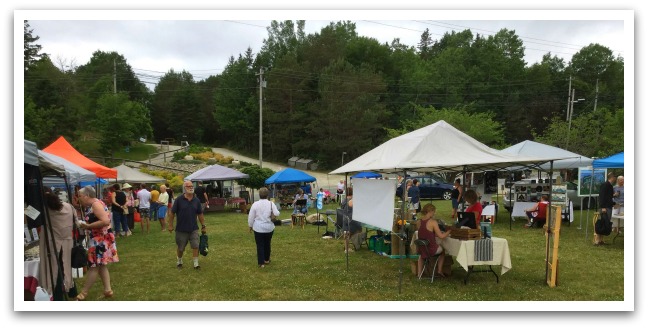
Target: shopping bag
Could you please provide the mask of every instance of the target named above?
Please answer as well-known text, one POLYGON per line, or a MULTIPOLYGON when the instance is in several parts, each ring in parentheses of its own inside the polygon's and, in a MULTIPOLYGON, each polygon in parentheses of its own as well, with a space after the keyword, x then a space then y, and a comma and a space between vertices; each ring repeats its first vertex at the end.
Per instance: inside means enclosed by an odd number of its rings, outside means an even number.
POLYGON ((139 212, 134 212, 134 222, 141 222, 141 218, 139 212))
POLYGON ((207 256, 208 252, 208 238, 207 234, 203 233, 202 235, 201 233, 199 244, 199 251, 201 255, 206 256, 207 256))

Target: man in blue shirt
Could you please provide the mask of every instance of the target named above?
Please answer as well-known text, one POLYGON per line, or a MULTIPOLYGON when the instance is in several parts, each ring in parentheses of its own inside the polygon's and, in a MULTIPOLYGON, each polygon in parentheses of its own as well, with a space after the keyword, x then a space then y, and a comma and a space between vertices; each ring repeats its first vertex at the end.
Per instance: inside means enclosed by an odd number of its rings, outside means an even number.
POLYGON ((193 264, 195 270, 201 269, 198 262, 199 249, 199 240, 198 227, 196 219, 200 221, 202 229, 201 230, 204 235, 206 231, 205 221, 202 207, 200 201, 194 193, 194 188, 191 181, 185 181, 183 184, 184 194, 180 195, 175 201, 170 212, 168 229, 171 234, 174 230, 173 222, 176 213, 178 217, 178 221, 175 229, 176 231, 175 238, 177 246, 177 268, 181 269, 183 265, 182 256, 188 242, 192 248, 193 264))

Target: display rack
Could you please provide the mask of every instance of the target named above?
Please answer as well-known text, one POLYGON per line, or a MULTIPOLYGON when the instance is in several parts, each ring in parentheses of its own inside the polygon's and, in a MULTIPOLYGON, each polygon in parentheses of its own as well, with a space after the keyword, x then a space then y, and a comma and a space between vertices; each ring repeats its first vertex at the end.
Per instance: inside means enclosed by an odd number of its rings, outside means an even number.
POLYGON ((552 186, 548 183, 532 183, 519 183, 515 184, 513 192, 515 202, 539 202, 543 194, 552 195, 552 199, 551 201, 553 205, 559 205, 563 206, 568 203, 567 190, 567 185, 554 185, 552 186))

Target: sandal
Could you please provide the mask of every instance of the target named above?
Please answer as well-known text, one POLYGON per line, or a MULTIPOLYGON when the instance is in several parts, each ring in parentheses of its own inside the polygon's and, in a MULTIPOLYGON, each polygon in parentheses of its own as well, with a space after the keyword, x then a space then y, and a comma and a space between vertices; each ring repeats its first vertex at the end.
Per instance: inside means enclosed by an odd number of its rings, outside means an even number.
POLYGON ((112 298, 113 296, 113 291, 111 290, 107 291, 104 291, 104 296, 107 298, 112 298))
POLYGON ((82 292, 81 292, 80 293, 79 292, 75 298, 77 301, 84 301, 86 297, 86 293, 82 292))
POLYGON ((446 277, 443 273, 439 272, 437 272, 436 275, 436 277, 441 278, 446 278, 446 277))

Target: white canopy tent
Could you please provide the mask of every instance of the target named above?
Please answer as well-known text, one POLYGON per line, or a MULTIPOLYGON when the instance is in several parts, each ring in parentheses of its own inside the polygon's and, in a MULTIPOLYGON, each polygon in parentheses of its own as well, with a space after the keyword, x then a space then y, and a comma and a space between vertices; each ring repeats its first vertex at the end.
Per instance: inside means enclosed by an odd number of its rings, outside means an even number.
MULTIPOLYGON (((591 166, 593 159, 581 155, 556 147, 532 141, 526 140, 504 149, 502 151, 515 155, 524 156, 545 156, 565 158, 562 160, 554 161, 553 166, 554 170, 569 169, 591 166)), ((540 169, 546 171, 550 169, 550 163, 545 163, 540 165, 540 169)))
POLYGON ((407 170, 422 172, 469 171, 499 170, 513 165, 528 166, 537 166, 553 160, 559 160, 569 158, 565 156, 547 155, 516 155, 491 148, 460 131, 441 119, 438 122, 392 139, 371 150, 329 174, 338 174, 363 171, 400 172, 407 170))
POLYGON ((122 183, 126 182, 137 183, 163 183, 167 180, 161 177, 155 176, 141 172, 137 169, 129 167, 123 164, 113 168, 111 168, 117 170, 117 179, 108 179, 109 182, 118 182, 122 183))
MULTIPOLYGON (((69 185, 72 186, 76 185, 82 182, 95 182, 96 178, 97 178, 95 173, 79 166, 61 157, 39 150, 38 151, 38 158, 41 163, 53 163, 58 165, 62 168, 57 172, 64 173, 69 185)), ((64 183, 60 178, 45 176, 42 183, 46 186, 59 186, 64 183)))
MULTIPOLYGON (((516 155, 491 148, 460 131, 441 119, 435 123, 392 139, 369 151, 330 173, 337 174, 366 171, 391 172, 404 172, 408 170, 420 172, 469 171, 475 171, 498 170, 516 165, 530 167, 567 158, 563 156, 516 155)), ((372 222, 373 217, 353 216, 359 221, 370 225, 381 224, 372 222)), ((362 204, 356 204, 353 210, 354 214, 371 210, 361 208, 362 204)), ((403 242, 404 232, 400 231, 400 251, 404 248, 403 242)), ((402 206, 403 218, 405 218, 405 207, 402 206)), ((402 267, 399 275, 402 281, 402 267)), ((405 201, 406 193, 402 193, 405 201)))

